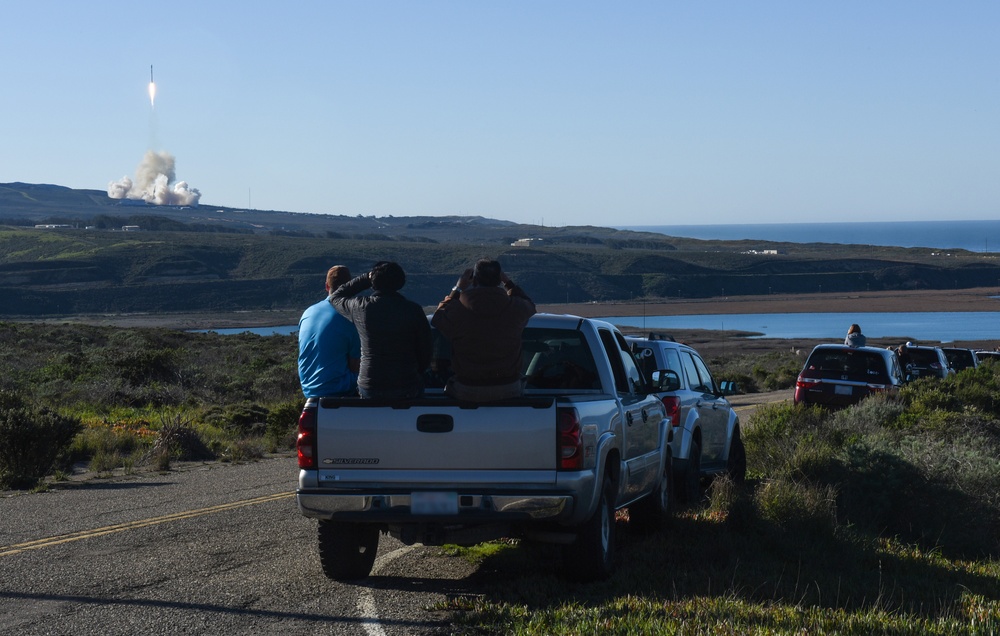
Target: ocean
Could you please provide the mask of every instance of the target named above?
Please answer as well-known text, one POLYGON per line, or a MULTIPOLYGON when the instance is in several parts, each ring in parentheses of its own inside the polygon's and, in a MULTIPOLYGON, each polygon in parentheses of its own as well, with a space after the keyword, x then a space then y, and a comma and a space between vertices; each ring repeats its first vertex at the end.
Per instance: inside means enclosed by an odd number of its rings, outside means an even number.
POLYGON ((985 221, 951 221, 796 223, 708 225, 615 226, 620 229, 661 233, 670 236, 709 240, 735 240, 752 239, 776 242, 803 243, 821 242, 825 243, 909 247, 922 247, 946 250, 951 249, 962 249, 974 252, 1000 252, 1000 220, 985 221))

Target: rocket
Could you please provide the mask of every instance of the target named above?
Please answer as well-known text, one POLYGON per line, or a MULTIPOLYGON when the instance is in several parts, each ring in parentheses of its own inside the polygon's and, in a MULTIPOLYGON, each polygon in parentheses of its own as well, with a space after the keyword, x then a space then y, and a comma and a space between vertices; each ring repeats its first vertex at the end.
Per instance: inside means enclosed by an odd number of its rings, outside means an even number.
POLYGON ((153 65, 151 65, 150 68, 150 83, 153 83, 153 65))

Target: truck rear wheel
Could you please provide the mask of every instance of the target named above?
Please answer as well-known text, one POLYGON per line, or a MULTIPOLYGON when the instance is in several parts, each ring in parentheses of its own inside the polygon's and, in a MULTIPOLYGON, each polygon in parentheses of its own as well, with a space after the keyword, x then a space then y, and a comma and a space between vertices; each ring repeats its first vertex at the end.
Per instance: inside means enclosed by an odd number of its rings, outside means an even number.
POLYGON ((329 520, 318 520, 318 539, 320 560, 324 574, 329 578, 340 581, 346 581, 364 578, 370 574, 376 556, 379 538, 379 531, 376 525, 339 522, 329 520))
POLYGON ((573 577, 581 581, 602 580, 610 577, 614 570, 615 532, 614 482, 606 476, 600 490, 600 497, 597 508, 589 519, 577 527, 577 538, 573 543, 567 546, 564 555, 566 568, 573 577))

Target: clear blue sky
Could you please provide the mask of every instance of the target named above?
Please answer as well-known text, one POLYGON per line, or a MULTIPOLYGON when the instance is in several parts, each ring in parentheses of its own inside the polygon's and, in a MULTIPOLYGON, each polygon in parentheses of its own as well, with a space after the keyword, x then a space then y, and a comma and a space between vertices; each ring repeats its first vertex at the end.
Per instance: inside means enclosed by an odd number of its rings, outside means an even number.
POLYGON ((176 158, 176 178, 201 191, 203 204, 351 215, 478 215, 555 226, 1000 218, 1000 2, 850 1, 565 2, 556 0, 320 2, 38 2, 5 2, 0 12, 0 182, 20 181, 105 190, 110 182, 132 175, 147 149, 165 151, 176 158), (151 63, 158 88, 154 110, 146 93, 151 63))

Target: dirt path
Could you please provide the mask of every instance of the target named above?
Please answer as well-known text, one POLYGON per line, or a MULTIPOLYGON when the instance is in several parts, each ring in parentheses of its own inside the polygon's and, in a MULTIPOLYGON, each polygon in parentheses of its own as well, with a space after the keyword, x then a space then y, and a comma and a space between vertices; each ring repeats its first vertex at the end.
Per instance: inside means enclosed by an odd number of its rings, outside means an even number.
POLYGON ((754 411, 761 405, 779 402, 786 402, 791 403, 794 396, 794 389, 784 389, 777 391, 734 395, 727 398, 735 411, 740 416, 741 422, 745 422, 754 411))

